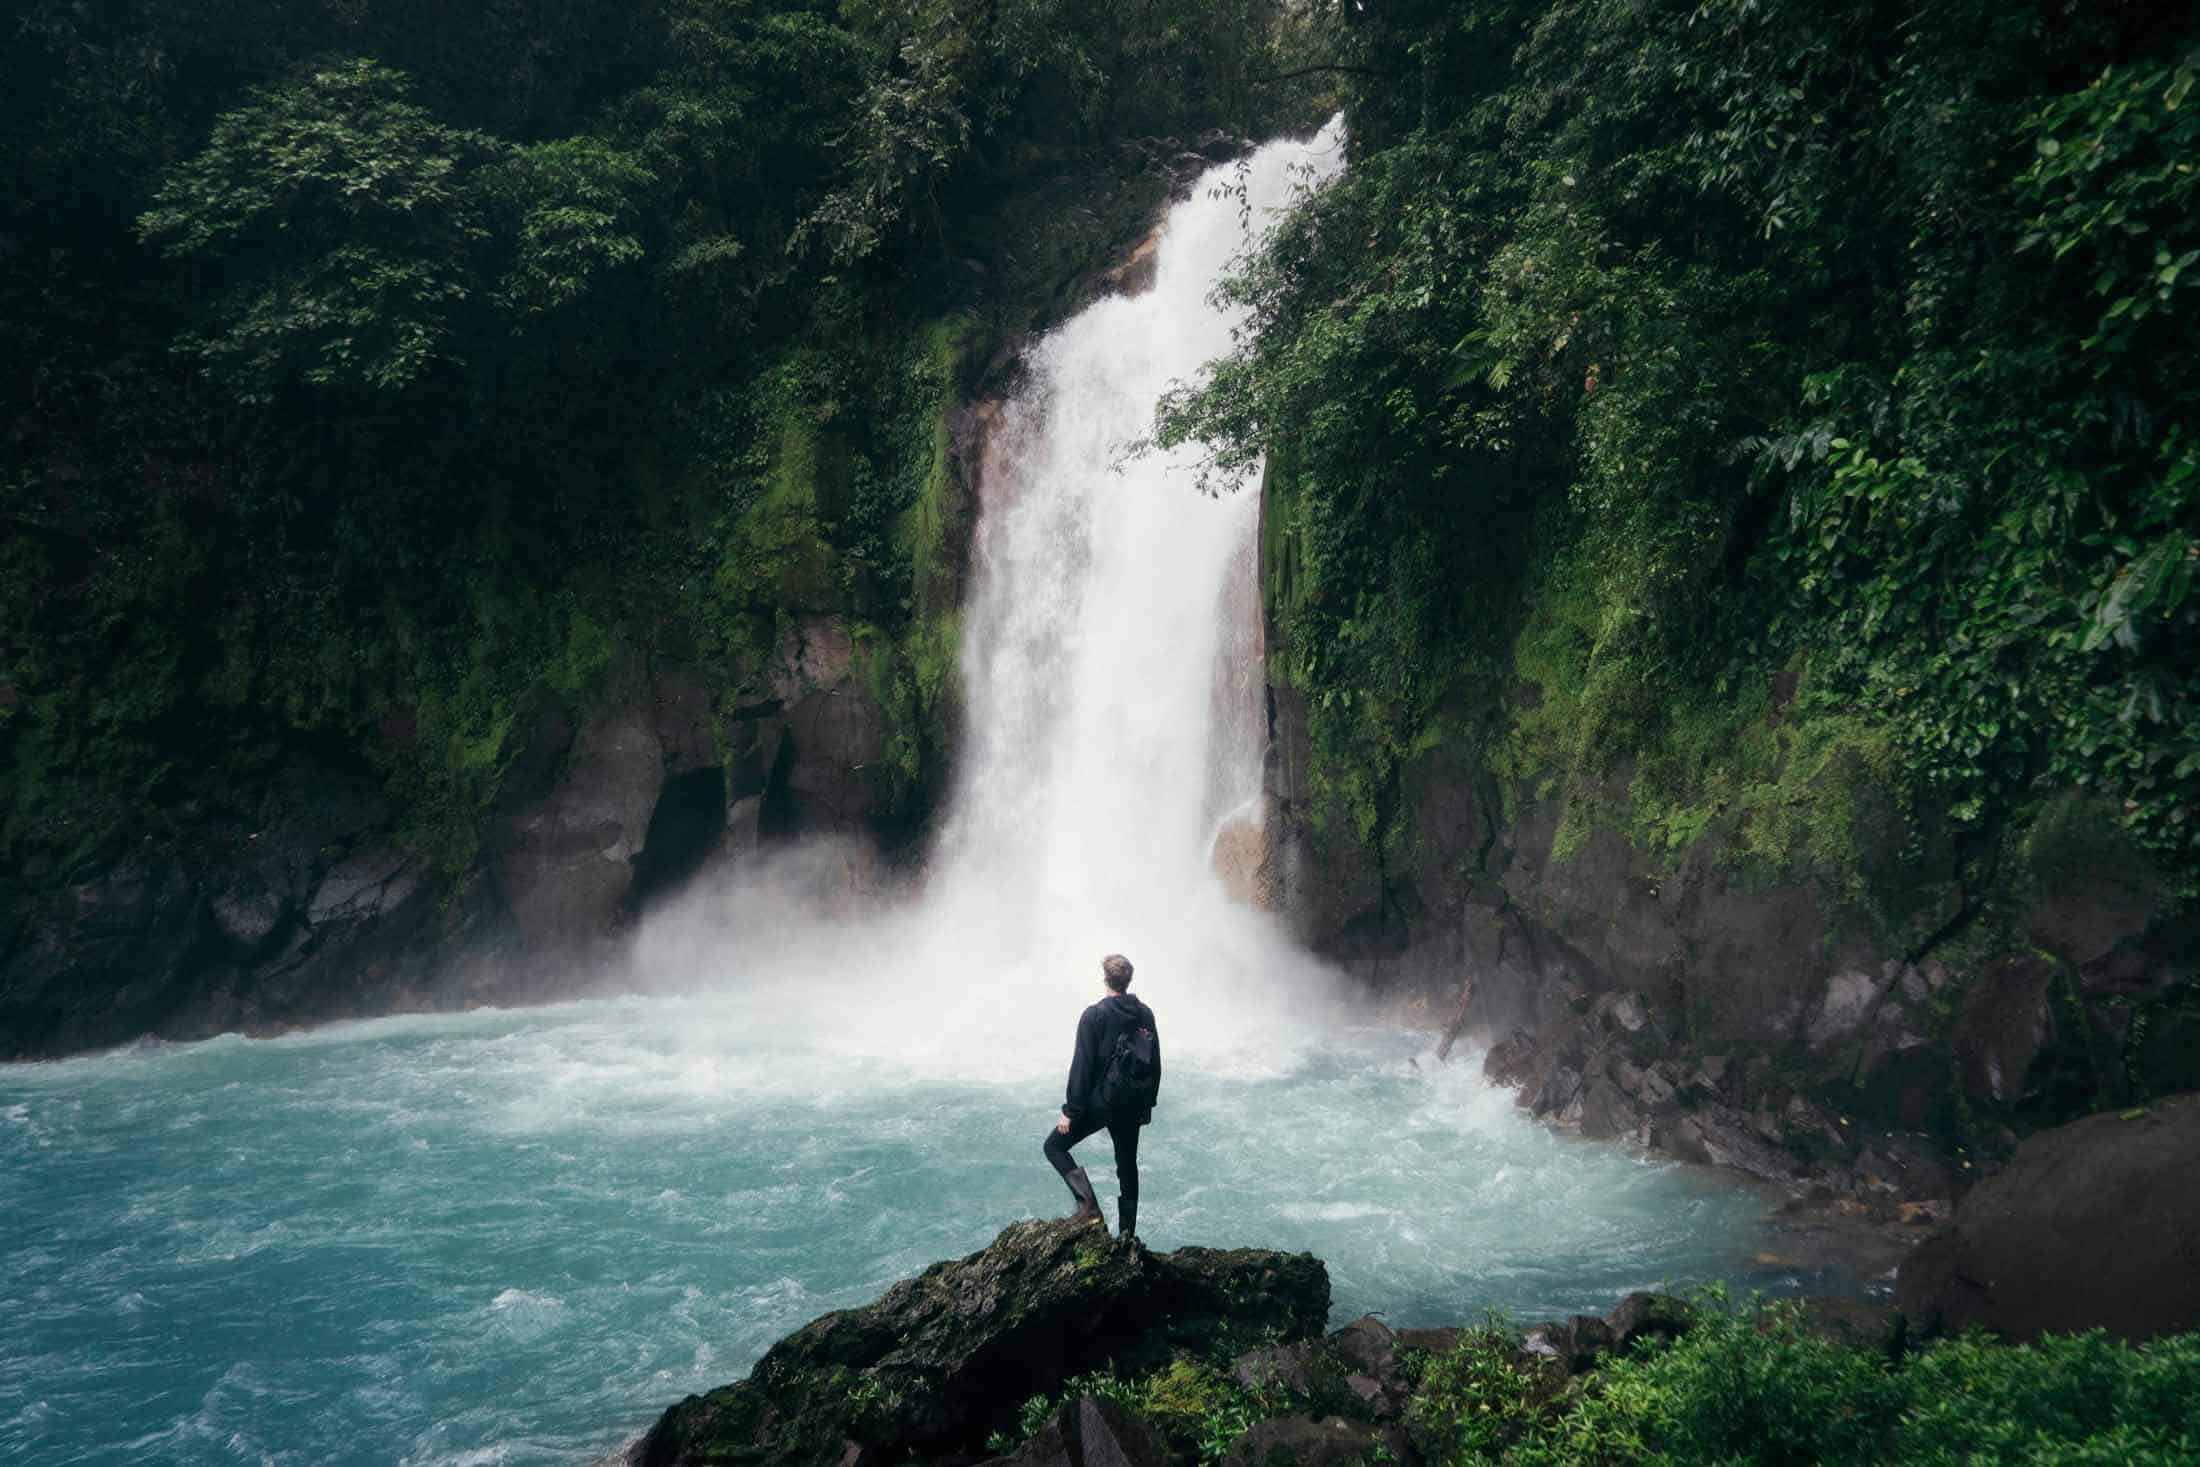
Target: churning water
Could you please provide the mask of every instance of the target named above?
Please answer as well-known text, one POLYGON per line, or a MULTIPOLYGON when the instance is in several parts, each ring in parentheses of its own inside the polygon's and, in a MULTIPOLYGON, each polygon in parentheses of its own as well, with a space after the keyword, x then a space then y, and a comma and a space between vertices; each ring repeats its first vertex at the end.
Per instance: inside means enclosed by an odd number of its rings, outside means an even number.
MULTIPOLYGON (((1336 136, 1270 147, 1170 212, 1150 293, 1100 302, 1043 343, 989 442, 964 639, 967 738, 960 787, 917 896, 850 899, 837 851, 801 850, 651 918, 609 984, 650 994, 528 1011, 374 1021, 281 1040, 162 1046, 0 1072, 0 1457, 42 1462, 569 1463, 610 1452, 681 1395, 735 1378, 781 1333, 1069 1200, 1038 1150, 1056 1108, 1077 1010, 1096 995, 1099 956, 1124 951, 1159 1018, 1168 1076, 1143 1152, 1142 1232, 1153 1246, 1249 1244, 1315 1251, 1329 1262, 1339 1319, 1378 1309, 1400 1325, 1602 1309, 1627 1288, 1749 1277, 1765 1204, 1701 1175, 1539 1129, 1478 1080, 1478 1055, 1439 1066, 1414 1036, 1357 1026, 1330 975, 1213 875, 1216 834, 1258 821, 1260 734, 1253 495, 1200 498, 1165 455, 1120 461, 1163 389, 1227 348, 1232 321, 1205 297, 1252 227, 1338 165, 1336 136)), ((1110 1163, 1101 1139, 1081 1151, 1113 1215, 1110 1163)))
MULTIPOLYGON (((785 1030, 771 1006, 727 999, 611 999, 532 1011, 373 1021, 275 1041, 214 1040, 0 1072, 0 1460, 58 1463, 582 1463, 614 1449, 678 1397, 738 1378, 771 1341, 825 1310, 867 1301, 894 1279, 982 1246, 1010 1220, 1066 1212, 1069 1198, 1038 1151, 1067 1059, 1068 1007, 1056 1047, 1023 1063, 984 1063, 970 1079, 785 1030)), ((1547 1131, 1479 1081, 1472 1054, 1441 1068, 1407 1036, 1359 1029, 1238 1063, 1182 1055, 1142 1152, 1142 1233, 1153 1247, 1242 1244, 1313 1250, 1330 1264, 1338 1322, 1377 1309, 1396 1324, 1470 1321, 1494 1305, 1523 1320, 1609 1306, 1625 1289, 1746 1276, 1763 1205, 1709 1177, 1547 1131)), ((1115 1195, 1104 1137, 1083 1150, 1110 1216, 1115 1195)))

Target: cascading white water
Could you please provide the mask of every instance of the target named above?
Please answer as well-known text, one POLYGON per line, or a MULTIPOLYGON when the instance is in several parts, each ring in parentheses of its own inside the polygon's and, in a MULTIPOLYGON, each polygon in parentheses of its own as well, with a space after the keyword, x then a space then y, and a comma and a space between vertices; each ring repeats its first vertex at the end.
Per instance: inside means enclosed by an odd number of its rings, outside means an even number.
POLYGON ((1188 453, 1125 456, 1126 445, 1148 433, 1160 394, 1229 349, 1235 316, 1208 300, 1215 283, 1280 208, 1342 164, 1336 124, 1309 141, 1264 147, 1236 174, 1215 174, 1166 216, 1150 291, 1101 300, 1047 339, 1029 360, 1029 382, 989 444, 964 637, 969 738, 952 815, 937 852, 928 896, 958 941, 987 928, 1006 951, 1025 950, 1031 967, 1064 969, 1087 987, 1100 954, 1121 949, 1139 963, 1146 988, 1206 1011, 1199 994, 1222 999, 1242 1018, 1248 979, 1272 991, 1280 968, 1303 969, 1259 919, 1232 904, 1213 872, 1212 845, 1223 814, 1257 805, 1262 755, 1257 672, 1231 618, 1247 615, 1258 507, 1253 493, 1206 497, 1194 492, 1188 453))
POLYGON ((1174 1049, 1226 1057, 1302 1037, 1308 1008, 1330 998, 1330 977, 1265 915, 1234 901, 1215 874, 1213 848, 1223 818, 1257 813, 1263 742, 1257 637, 1249 639, 1258 495, 1196 493, 1191 453, 1127 453, 1148 432, 1160 394, 1229 349, 1236 315, 1209 300, 1216 282, 1288 204, 1342 166, 1338 123, 1307 141, 1275 143, 1204 178, 1162 223, 1151 289, 1097 302, 1041 342, 1028 357, 1026 383, 988 440, 964 629, 965 740, 950 809, 915 904, 826 924, 768 880, 703 896, 644 931, 637 962, 644 975, 710 984, 733 968, 785 1004, 829 1003, 816 1022, 851 1048, 921 1066, 931 1054, 964 1075, 976 1053, 1002 1078, 1039 1056, 1054 1065, 1106 952, 1127 953, 1174 1049))
MULTIPOLYGON (((1152 289, 1100 301, 1047 340, 1030 360, 1031 388, 1011 406, 987 453, 973 592, 965 623, 970 742, 959 799, 942 848, 943 880, 1017 891, 1017 904, 1061 938, 1164 935, 1186 918, 1186 900, 1212 895, 1209 849, 1217 816, 1257 793, 1262 750, 1216 696, 1217 657, 1225 650, 1227 578, 1250 573, 1258 504, 1250 493, 1208 499, 1191 491, 1185 455, 1148 454, 1125 462, 1124 445, 1148 431, 1159 395, 1229 349, 1232 315, 1207 301, 1214 282, 1274 209, 1338 164, 1338 139, 1332 129, 1307 144, 1279 144, 1254 155, 1243 178, 1249 221, 1235 196, 1200 189, 1171 212, 1161 233, 1152 289)), ((1239 678, 1240 696, 1250 704, 1255 689, 1239 678)))

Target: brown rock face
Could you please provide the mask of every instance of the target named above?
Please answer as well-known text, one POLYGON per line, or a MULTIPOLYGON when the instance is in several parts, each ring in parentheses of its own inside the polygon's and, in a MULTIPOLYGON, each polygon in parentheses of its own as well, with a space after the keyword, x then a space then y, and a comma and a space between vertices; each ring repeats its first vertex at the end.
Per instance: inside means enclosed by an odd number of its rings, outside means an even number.
POLYGON ((799 619, 783 635, 771 684, 785 711, 786 749, 783 753, 775 823, 792 833, 849 833, 860 827, 878 802, 874 770, 885 753, 884 714, 858 677, 854 639, 845 618, 822 616, 799 619))
POLYGON ((633 879, 632 858, 642 850, 665 773, 663 749, 647 710, 628 708, 588 724, 579 732, 561 778, 546 796, 514 813, 508 821, 498 868, 499 881, 512 916, 530 946, 546 950, 569 946, 605 934, 616 924, 633 879))
POLYGON ((1280 900, 1278 878, 1275 869, 1276 854, 1263 825, 1250 820, 1236 820, 1224 826, 1215 839, 1211 856, 1212 868, 1232 898, 1265 911, 1277 910, 1280 900))
POLYGON ((1135 297, 1149 292, 1154 286, 1157 275, 1160 231, 1158 227, 1139 240, 1122 262, 1098 276, 1097 287, 1102 292, 1135 297))
POLYGON ((1977 1325, 2021 1341, 2048 1331, 2078 1331, 2098 1326, 2133 1342, 2200 1326, 2200 1094, 2184 1094, 2129 1113, 2096 1115, 2034 1136, 2022 1143, 2008 1167, 1967 1195, 1951 1222, 1902 1262, 1896 1301, 1913 1321, 1950 1332, 1977 1325))
POLYGON ((2020 955, 1990 967, 1967 996, 1951 1039, 1965 1087, 1972 1099, 2008 1104, 2025 1098, 2028 1076, 2037 1060, 2056 1038, 2051 996, 2055 965, 2038 957, 2020 955))

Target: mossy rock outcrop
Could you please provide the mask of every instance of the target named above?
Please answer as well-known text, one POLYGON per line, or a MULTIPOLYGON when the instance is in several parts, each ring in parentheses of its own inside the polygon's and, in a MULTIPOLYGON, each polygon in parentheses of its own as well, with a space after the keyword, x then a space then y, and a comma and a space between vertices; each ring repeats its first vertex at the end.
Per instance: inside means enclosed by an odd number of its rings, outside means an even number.
POLYGON ((1202 1352, 1315 1337, 1325 1324, 1331 1292, 1325 1267, 1316 1257, 1261 1250, 1187 1248, 1161 1255, 1088 1224, 1026 1221, 1006 1228, 988 1248, 897 1283, 871 1305, 824 1315, 771 1347, 745 1380, 683 1401, 669 1410, 632 1451, 636 1467, 889 1462, 916 1457, 977 1456, 990 1433, 1011 1425, 1021 1404, 1079 1374, 1108 1366, 1131 1370, 1188 1349, 1202 1352))

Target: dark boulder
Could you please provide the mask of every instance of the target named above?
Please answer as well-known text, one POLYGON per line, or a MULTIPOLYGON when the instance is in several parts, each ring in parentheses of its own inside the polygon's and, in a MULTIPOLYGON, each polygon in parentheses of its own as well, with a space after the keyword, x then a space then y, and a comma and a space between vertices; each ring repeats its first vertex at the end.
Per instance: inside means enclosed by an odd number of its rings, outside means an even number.
POLYGON ((2200 1109, 2200 1094, 2185 1094, 2134 1111, 2097 1115, 2035 1135, 2021 1143, 2006 1169, 1971 1190, 1949 1223, 1905 1259, 1898 1274, 1897 1304, 1916 1325, 1949 1332, 1979 1325, 2020 1341, 2047 1331, 2078 1331, 2099 1326, 2133 1342, 2200 1326, 2200 1109))
POLYGON ((1831 1343, 1895 1356, 1899 1355, 1906 1336, 1901 1315, 1893 1306, 1856 1299, 1830 1296, 1807 1296, 1796 1301, 1800 1324, 1805 1331, 1831 1343))
POLYGON ((1264 1346, 1240 1355, 1233 1363, 1232 1371, 1239 1383, 1249 1390, 1273 1389, 1301 1396, 1311 1395, 1316 1389, 1318 1362, 1315 1345, 1302 1341, 1293 1344, 1264 1346))
POLYGON ((1521 1337, 1522 1353, 1555 1363, 1570 1375, 1592 1369, 1599 1356, 1617 1346, 1618 1337, 1608 1321, 1596 1316, 1578 1315, 1567 1321, 1554 1321, 1530 1326, 1521 1337))
POLYGON ((1651 1144, 1687 1161, 1727 1167, 1763 1180, 1787 1183, 1800 1171, 1797 1158, 1732 1106, 1714 1103, 1650 1128, 1651 1144))
POLYGON ((1320 1419, 1303 1415, 1265 1420, 1246 1431, 1222 1459, 1224 1467, 1359 1467, 1371 1461, 1406 1459, 1404 1438, 1397 1428, 1381 1428, 1362 1422, 1336 1418, 1320 1419))
POLYGON ((974 1455, 991 1432, 1012 1426, 1020 1404, 1104 1364, 1131 1370, 1180 1352, 1238 1349, 1264 1339, 1311 1339, 1325 1322, 1329 1301, 1327 1270, 1309 1254, 1191 1248, 1160 1256, 1087 1224, 1028 1222, 1011 1225, 986 1249, 896 1284, 870 1306, 827 1314, 774 1345, 745 1380, 674 1405, 635 1448, 631 1460, 642 1467, 731 1462, 750 1464, 899 1461, 911 1455, 974 1455))
POLYGON ((1374 1315, 1365 1316, 1331 1335, 1327 1342, 1330 1352, 1346 1371, 1342 1386, 1359 1409, 1384 1420, 1401 1414, 1413 1388, 1398 1354, 1402 1346, 1397 1334, 1374 1315))
POLYGON ((1013 1454, 992 1459, 981 1467, 1165 1467, 1170 1458, 1148 1425, 1120 1404, 1088 1395, 1058 1407, 1042 1429, 1013 1454))
POLYGON ((1611 1336, 1611 1343, 1623 1351, 1631 1351, 1652 1340, 1670 1340, 1686 1332, 1694 1320, 1695 1309, 1686 1300, 1670 1295, 1646 1292, 1635 1292, 1627 1295, 1605 1320, 1611 1336))

